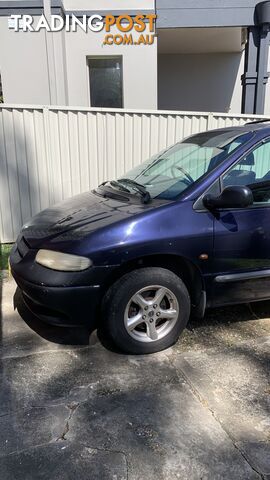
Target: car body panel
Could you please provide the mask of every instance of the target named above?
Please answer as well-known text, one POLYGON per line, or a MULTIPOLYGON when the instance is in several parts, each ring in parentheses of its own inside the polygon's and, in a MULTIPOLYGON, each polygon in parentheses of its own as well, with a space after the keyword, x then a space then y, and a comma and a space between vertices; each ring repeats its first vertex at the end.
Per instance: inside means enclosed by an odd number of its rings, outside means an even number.
MULTIPOLYGON (((94 191, 79 195, 47 209, 36 216, 23 228, 11 255, 11 268, 17 283, 29 298, 41 304, 53 303, 57 312, 57 291, 60 299, 58 311, 73 316, 72 291, 76 292, 74 297, 79 298, 82 289, 89 293, 89 298, 94 295, 98 305, 107 287, 124 265, 135 260, 166 255, 184 259, 197 269, 202 280, 202 285, 207 297, 207 305, 211 306, 250 301, 270 297, 269 280, 267 276, 248 279, 236 276, 245 272, 270 271, 270 236, 269 207, 224 211, 215 214, 205 209, 196 209, 199 200, 227 169, 263 139, 270 135, 270 127, 250 125, 236 129, 239 133, 251 131, 250 139, 220 165, 190 187, 174 201, 162 201, 154 200, 148 204, 143 204, 138 195, 128 199, 120 192, 107 198, 94 191), (85 256, 92 260, 94 266, 82 272, 68 272, 52 271, 35 262, 36 253, 40 248, 85 256), (66 309, 64 300, 65 290, 69 299, 66 309), (227 275, 237 275, 230 279, 227 275)), ((81 301, 84 311, 87 304, 87 292, 85 302, 81 301)))
POLYGON ((241 274, 246 271, 246 279, 249 273, 267 271, 270 269, 270 207, 251 208, 219 212, 215 217, 214 226, 214 256, 215 276, 219 277, 230 274, 230 278, 224 282, 220 281, 214 281, 213 298, 215 304, 237 303, 239 302, 264 299, 270 296, 270 276, 263 279, 250 275, 250 279, 243 280, 241 274))
POLYGON ((67 231, 69 236, 72 240, 72 235, 75 230, 74 236, 78 238, 80 232, 85 235, 89 234, 97 229, 108 226, 123 219, 126 219, 138 213, 156 207, 152 205, 143 205, 139 202, 135 203, 131 203, 123 197, 117 196, 122 199, 115 200, 112 198, 105 198, 90 192, 86 192, 61 202, 41 212, 30 220, 22 229, 22 234, 32 248, 37 248, 46 241, 50 241, 61 234, 64 235, 67 231))

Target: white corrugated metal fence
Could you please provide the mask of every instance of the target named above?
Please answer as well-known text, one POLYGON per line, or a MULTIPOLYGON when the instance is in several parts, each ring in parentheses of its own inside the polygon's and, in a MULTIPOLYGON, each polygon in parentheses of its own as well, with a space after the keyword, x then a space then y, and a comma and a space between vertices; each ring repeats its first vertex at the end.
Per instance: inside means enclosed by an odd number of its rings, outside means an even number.
POLYGON ((35 214, 50 205, 76 194, 90 189, 107 179, 114 179, 154 154, 188 135, 209 129, 242 124, 247 121, 263 117, 253 116, 190 112, 136 111, 103 109, 69 108, 29 106, 16 106, 0 105, 0 242, 5 243, 14 241, 22 225, 35 214))

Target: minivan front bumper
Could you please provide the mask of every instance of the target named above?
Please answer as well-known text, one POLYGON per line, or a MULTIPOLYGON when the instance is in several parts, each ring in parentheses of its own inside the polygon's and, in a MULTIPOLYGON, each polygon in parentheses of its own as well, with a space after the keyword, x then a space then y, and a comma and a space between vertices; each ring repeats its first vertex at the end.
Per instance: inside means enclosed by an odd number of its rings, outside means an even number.
POLYGON ((92 328, 96 326, 99 315, 99 310, 107 283, 111 274, 117 266, 94 266, 83 272, 59 272, 51 270, 36 263, 35 258, 37 251, 26 246, 22 251, 22 241, 19 245, 15 244, 12 250, 10 257, 11 272, 22 294, 24 302, 31 311, 41 319, 46 322, 51 324, 65 326, 71 326, 86 325, 92 328))
POLYGON ((31 312, 47 323, 60 326, 72 326, 85 325, 91 328, 95 327, 97 322, 99 307, 102 299, 101 288, 99 285, 89 286, 81 286, 49 287, 34 284, 18 276, 11 267, 12 274, 22 294, 24 302, 31 312))

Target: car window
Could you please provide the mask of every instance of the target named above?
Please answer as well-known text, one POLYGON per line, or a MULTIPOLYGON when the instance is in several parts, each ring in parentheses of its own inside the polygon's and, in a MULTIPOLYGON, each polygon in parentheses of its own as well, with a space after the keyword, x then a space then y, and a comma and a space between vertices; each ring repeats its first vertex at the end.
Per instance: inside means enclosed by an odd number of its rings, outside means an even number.
POLYGON ((119 182, 127 180, 132 180, 144 186, 153 198, 173 200, 196 182, 200 180, 206 175, 228 158, 232 151, 237 149, 251 138, 253 132, 244 132, 240 130, 232 128, 228 129, 205 132, 196 134, 184 139, 180 142, 158 154, 136 167, 119 179, 119 182))
POLYGON ((222 181, 223 187, 231 185, 245 185, 252 189, 255 204, 266 203, 270 203, 270 140, 267 141, 261 144, 245 156, 236 164, 223 176, 222 181))

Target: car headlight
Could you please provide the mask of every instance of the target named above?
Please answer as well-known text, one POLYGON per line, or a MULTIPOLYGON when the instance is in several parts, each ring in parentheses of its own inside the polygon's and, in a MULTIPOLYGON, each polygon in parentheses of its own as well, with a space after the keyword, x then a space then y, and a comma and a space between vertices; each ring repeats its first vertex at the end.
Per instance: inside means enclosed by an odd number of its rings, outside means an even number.
POLYGON ((70 254, 49 250, 42 249, 38 251, 35 260, 36 262, 50 269, 61 271, 80 271, 84 270, 88 268, 92 265, 92 261, 85 257, 70 254))

